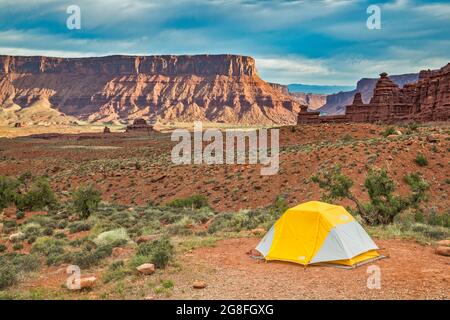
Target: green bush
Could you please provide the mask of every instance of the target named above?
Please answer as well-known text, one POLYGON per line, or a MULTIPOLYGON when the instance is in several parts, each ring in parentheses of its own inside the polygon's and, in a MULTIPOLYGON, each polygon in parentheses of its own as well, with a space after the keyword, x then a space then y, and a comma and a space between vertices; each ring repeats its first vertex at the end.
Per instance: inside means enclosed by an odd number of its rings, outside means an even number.
POLYGON ((0 266, 0 290, 2 290, 14 285, 18 282, 18 279, 17 274, 15 269, 8 265, 3 265, 5 266, 0 266))
POLYGON ((419 124, 416 122, 410 122, 409 124, 408 122, 407 128, 407 132, 405 133, 410 134, 417 131, 419 127, 419 124))
POLYGON ((72 200, 74 208, 78 213, 81 219, 87 219, 93 211, 97 209, 99 204, 101 200, 101 192, 97 189, 96 189, 91 185, 86 186, 80 186, 72 195, 72 200))
POLYGON ((428 161, 425 155, 421 154, 417 154, 416 158, 415 159, 416 164, 417 164, 422 167, 428 165, 428 161))
POLYGON ((426 237, 435 240, 440 240, 448 238, 450 234, 448 231, 448 229, 430 225, 417 223, 413 225, 411 229, 415 232, 420 233, 426 237))
POLYGON ((57 226, 59 230, 60 229, 65 229, 67 227, 68 223, 66 220, 63 220, 59 222, 57 226))
POLYGON ((91 224, 85 221, 77 221, 75 222, 74 222, 69 225, 69 229, 70 233, 75 233, 85 231, 87 231, 91 229, 91 224))
POLYGON ((44 229, 42 233, 44 234, 42 235, 48 236, 52 236, 54 232, 55 231, 51 228, 48 227, 44 229))
POLYGON ((183 216, 181 219, 174 223, 170 225, 169 225, 167 229, 169 234, 174 235, 181 235, 186 236, 191 234, 194 232, 191 230, 191 226, 195 224, 197 221, 188 216, 183 216))
POLYGON ((6 245, 2 244, 0 244, 0 253, 1 253, 7 250, 7 249, 6 245))
POLYGON ((387 224, 392 223, 396 215, 400 213, 403 210, 407 208, 408 204, 403 198, 393 195, 395 187, 394 181, 387 175, 386 169, 370 169, 364 184, 368 192, 371 202, 365 205, 365 209, 366 219, 372 224, 387 224))
POLYGON ((42 177, 35 180, 31 186, 30 190, 25 194, 20 196, 16 202, 17 207, 21 210, 42 210, 46 208, 52 208, 56 203, 56 198, 52 189, 47 179, 42 177))
POLYGON ((44 255, 47 259, 47 265, 57 265, 62 263, 69 262, 68 255, 65 250, 65 243, 63 240, 52 238, 46 236, 37 239, 34 243, 31 249, 31 253, 36 253, 44 255))
POLYGON ((171 207, 180 208, 188 208, 199 209, 203 207, 208 207, 208 202, 206 197, 202 195, 193 195, 189 197, 184 199, 177 199, 172 201, 167 204, 167 206, 171 207))
POLYGON ((428 215, 427 219, 427 223, 431 225, 437 226, 441 226, 446 228, 450 228, 450 213, 447 213, 439 214, 435 211, 434 210, 428 215))
POLYGON ((34 238, 34 239, 42 235, 42 227, 38 224, 33 222, 25 224, 21 229, 24 234, 25 239, 30 239, 34 238))
POLYGON ((126 229, 122 228, 118 228, 120 229, 116 229, 104 232, 98 235, 93 241, 98 245, 110 245, 114 243, 128 243, 130 240, 126 229))
POLYGON ((387 127, 386 127, 382 134, 385 138, 386 137, 388 136, 396 133, 396 131, 395 127, 389 126, 387 127))
POLYGON ((29 244, 33 244, 36 240, 36 237, 32 236, 33 237, 29 237, 27 240, 28 245, 29 244))
POLYGON ((21 219, 25 217, 25 212, 21 210, 18 210, 16 213, 16 217, 17 219, 21 219))
POLYGON ((16 227, 17 227, 17 222, 14 220, 4 220, 3 222, 4 228, 12 229, 16 227))
POLYGON ((394 194, 396 187, 394 182, 388 175, 386 169, 370 168, 364 183, 364 186, 369 194, 370 202, 366 204, 362 204, 353 194, 350 190, 354 183, 340 171, 340 167, 336 166, 330 170, 319 171, 319 174, 312 176, 312 181, 319 184, 319 187, 325 190, 322 199, 327 202, 332 202, 337 199, 341 199, 346 198, 353 201, 356 205, 357 211, 363 222, 370 225, 385 224, 391 224, 396 216, 404 210, 411 207, 418 208, 421 202, 426 200, 429 187, 429 183, 418 173, 414 173, 407 175, 404 179, 411 189, 411 195, 406 198, 394 194))
POLYGON ((15 203, 17 196, 17 190, 19 183, 14 179, 3 176, 0 176, 0 210, 1 210, 9 206, 14 203, 15 203))
POLYGON ((237 213, 230 212, 217 214, 213 219, 207 230, 210 235, 219 231, 236 232, 243 230, 249 230, 261 227, 268 230, 283 213, 288 209, 288 205, 284 197, 278 196, 273 204, 264 208, 261 208, 249 210, 242 210, 237 213))
POLYGON ((4 289, 13 285, 17 283, 20 277, 25 273, 37 270, 40 265, 38 257, 32 254, 26 254, 28 255, 13 253, 8 253, 0 256, 0 290, 4 289))
POLYGON ((425 221, 425 217, 423 213, 424 212, 418 211, 417 210, 414 216, 414 221, 418 223, 424 223, 425 221))
POLYGON ((13 247, 13 250, 17 251, 23 249, 23 247, 24 247, 22 243, 14 243, 12 249, 13 247))
POLYGON ((126 267, 123 261, 116 261, 111 264, 108 269, 104 274, 102 278, 104 283, 108 283, 112 281, 116 281, 120 280, 124 278, 129 274, 131 274, 130 270, 126 267))
POLYGON ((174 253, 174 249, 168 237, 163 237, 159 239, 139 245, 137 253, 133 260, 132 265, 136 267, 141 264, 150 262, 154 264, 158 268, 165 268, 168 264, 172 258, 174 253))
POLYGON ((404 177, 405 182, 408 184, 411 190, 410 203, 416 207, 423 201, 427 200, 428 196, 427 197, 427 192, 430 188, 430 183, 424 179, 420 173, 410 173, 404 177))
POLYGON ((58 239, 66 239, 67 237, 67 235, 63 232, 59 232, 55 233, 54 237, 58 239))
POLYGON ((72 264, 77 265, 81 268, 89 268, 98 265, 100 261, 110 256, 111 256, 113 247, 110 245, 105 245, 94 249, 90 251, 84 251, 72 253, 69 259, 72 264))

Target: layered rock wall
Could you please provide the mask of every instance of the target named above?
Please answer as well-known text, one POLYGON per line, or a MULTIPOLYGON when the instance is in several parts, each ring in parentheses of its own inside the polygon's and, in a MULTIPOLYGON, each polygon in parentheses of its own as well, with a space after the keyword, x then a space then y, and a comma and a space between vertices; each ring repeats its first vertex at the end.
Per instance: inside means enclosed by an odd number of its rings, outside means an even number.
POLYGON ((298 115, 298 123, 348 122, 374 122, 379 121, 389 123, 404 121, 446 121, 450 120, 450 63, 444 67, 438 70, 420 72, 418 82, 414 84, 406 84, 402 89, 390 79, 386 73, 382 73, 376 84, 373 96, 368 104, 364 104, 361 93, 356 93, 352 104, 346 107, 346 111, 345 115, 337 116, 320 116, 320 112, 309 113, 303 108, 298 115))
POLYGON ((52 107, 66 114, 85 120, 104 122, 118 120, 130 121, 137 118, 154 121, 159 119, 167 121, 214 121, 251 124, 291 124, 296 122, 296 115, 300 108, 300 104, 292 98, 283 86, 270 84, 260 79, 257 73, 254 59, 250 57, 231 55, 197 55, 193 56, 112 56, 96 58, 63 58, 0 56, 0 107, 8 103, 13 103, 25 108, 37 100, 49 101, 52 107))

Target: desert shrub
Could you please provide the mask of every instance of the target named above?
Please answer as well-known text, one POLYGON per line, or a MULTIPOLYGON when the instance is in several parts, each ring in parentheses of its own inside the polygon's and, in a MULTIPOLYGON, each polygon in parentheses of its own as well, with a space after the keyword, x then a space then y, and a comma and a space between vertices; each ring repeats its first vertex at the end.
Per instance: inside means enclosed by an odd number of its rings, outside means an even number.
POLYGON ((417 210, 414 216, 414 221, 420 223, 424 223, 425 221, 425 217, 422 211, 418 210, 417 210))
POLYGON ((142 167, 141 163, 136 161, 135 164, 135 169, 138 170, 138 171, 142 169, 142 167))
POLYGON ((165 289, 170 289, 174 287, 174 284, 172 280, 162 280, 161 282, 161 286, 165 289))
POLYGON ((214 216, 214 212, 208 207, 204 207, 194 210, 189 210, 191 209, 186 210, 185 214, 196 223, 205 223, 209 220, 214 216))
POLYGON ((415 159, 416 164, 417 164, 422 167, 428 165, 428 161, 425 155, 419 153, 419 155, 418 153, 415 159))
POLYGON ((367 222, 367 215, 363 206, 360 202, 354 195, 351 191, 353 185, 353 181, 342 173, 339 164, 329 169, 324 169, 319 172, 311 177, 312 182, 317 183, 321 189, 325 191, 322 195, 321 199, 326 202, 332 202, 337 199, 341 199, 345 198, 349 199, 354 202, 357 207, 359 213, 365 222, 367 222))
POLYGON ((248 229, 249 226, 252 222, 248 211, 241 211, 232 215, 228 225, 232 229, 236 231, 239 231, 244 229, 248 229))
POLYGON ((100 234, 93 240, 96 244, 97 245, 101 246, 102 245, 110 245, 114 243, 128 243, 130 240, 126 229, 122 228, 118 229, 117 229, 104 232, 100 234))
POLYGON ((101 200, 101 192, 93 187, 91 184, 87 186, 80 186, 72 195, 73 208, 77 211, 81 219, 87 219, 93 211, 97 209, 99 204, 101 200))
POLYGON ((35 223, 39 225, 43 228, 50 228, 54 229, 57 227, 57 223, 56 221, 51 218, 53 217, 42 215, 36 215, 31 218, 27 220, 27 223, 35 223))
POLYGON ((143 263, 150 262, 154 264, 158 268, 165 268, 168 264, 172 258, 174 253, 174 249, 168 237, 162 237, 162 238, 149 242, 139 245, 137 253, 135 257, 133 258, 132 265, 136 267, 143 263))
POLYGON ((417 206, 423 201, 427 200, 427 192, 430 188, 430 183, 424 179, 420 173, 410 173, 404 177, 405 182, 408 184, 411 190, 411 195, 409 200, 412 205, 417 206))
POLYGON ((411 122, 409 123, 408 123, 406 127, 407 129, 406 133, 409 134, 410 134, 417 131, 419 127, 419 124, 416 122, 411 122))
POLYGON ((450 231, 449 233, 448 229, 434 226, 425 224, 424 224, 417 223, 412 226, 411 230, 422 234, 427 238, 429 238, 435 240, 439 240, 446 239, 449 235, 450 237, 450 231))
POLYGON ((25 171, 19 175, 17 179, 21 184, 26 185, 30 183, 32 181, 33 177, 32 173, 29 171, 25 171))
POLYGON ((349 134, 347 134, 343 136, 342 139, 343 142, 349 142, 354 140, 352 136, 349 134))
POLYGON ((436 226, 441 226, 446 228, 450 228, 450 213, 446 212, 448 213, 439 214, 434 210, 432 210, 428 216, 426 220, 428 224, 436 226))
POLYGON ((164 294, 168 296, 169 296, 174 286, 174 285, 173 281, 169 279, 170 280, 162 280, 160 281, 160 285, 154 288, 154 292, 157 294, 164 294))
POLYGON ((386 137, 388 136, 396 133, 396 131, 395 127, 389 126, 385 128, 382 134, 385 138, 386 137))
POLYGON ((5 234, 8 234, 12 232, 12 231, 16 229, 17 225, 17 224, 16 220, 3 220, 3 231, 1 231, 5 234))
POLYGON ((113 247, 110 245, 104 245, 96 248, 90 251, 84 251, 72 253, 69 258, 71 263, 77 265, 81 268, 89 268, 97 265, 104 259, 111 256, 113 247))
POLYGON ((29 239, 38 237, 42 235, 42 228, 39 224, 31 222, 26 224, 21 228, 23 230, 21 230, 24 234, 25 239, 29 239))
POLYGON ((25 194, 18 197, 16 203, 17 207, 21 210, 40 210, 53 207, 56 203, 56 198, 53 191, 50 186, 48 180, 43 177, 40 177, 33 182, 29 191, 25 194))
POLYGON ((48 236, 52 236, 54 232, 54 230, 52 228, 48 227, 44 229, 42 233, 44 234, 42 235, 48 236))
POLYGON ((238 232, 242 230, 250 230, 258 227, 262 227, 268 230, 275 222, 288 208, 288 204, 283 196, 278 196, 274 202, 274 203, 264 208, 261 208, 249 210, 242 210, 237 213, 228 212, 215 215, 207 230, 211 234, 221 231, 225 231, 238 232))
POLYGON ((16 270, 8 265, 5 265, 1 266, 0 264, 0 290, 2 290, 14 285, 18 282, 17 273, 16 275, 16 270))
POLYGON ((128 275, 131 274, 130 270, 126 267, 123 261, 115 261, 110 265, 108 269, 104 274, 102 278, 102 279, 104 283, 108 283, 112 281, 116 281, 120 280, 124 278, 128 275))
POLYGON ((65 229, 67 227, 68 223, 66 220, 60 220, 62 221, 58 222, 57 227, 59 229, 65 229))
POLYGON ((419 223, 406 223, 398 221, 388 225, 382 225, 374 227, 368 227, 368 230, 371 235, 382 238, 403 238, 408 239, 413 238, 421 243, 428 243, 431 241, 436 241, 444 239, 448 239, 450 237, 450 233, 449 229, 439 226, 435 226, 427 224, 419 223))
POLYGON ((193 233, 190 227, 193 223, 192 219, 186 216, 180 220, 168 226, 167 229, 168 233, 172 235, 180 235, 185 236, 189 235, 193 233))
POLYGON ((41 254, 45 256, 47 260, 47 265, 57 265, 63 263, 69 262, 68 255, 66 252, 65 247, 66 243, 62 240, 45 236, 37 239, 31 248, 31 252, 41 254))
POLYGON ((19 184, 16 180, 8 177, 2 176, 0 176, 0 210, 4 209, 10 205, 15 202, 17 195, 17 188, 19 184))
POLYGON ((13 250, 17 251, 23 249, 23 247, 24 247, 22 243, 14 243, 12 249, 13 247, 13 250))
POLYGON ((54 237, 58 239, 66 239, 67 237, 67 235, 63 232, 59 232, 55 233, 54 237))
POLYGON ((16 254, 12 260, 12 262, 17 269, 22 272, 29 272, 38 270, 40 266, 40 262, 38 257, 36 255, 30 254, 16 254))
POLYGON ((272 214, 276 214, 277 216, 277 218, 286 211, 289 207, 289 206, 284 196, 277 196, 277 197, 273 205, 268 208, 268 210, 272 212, 272 214))
POLYGON ((189 197, 184 199, 177 199, 172 201, 167 204, 167 206, 171 207, 180 208, 190 208, 197 209, 208 206, 208 202, 206 197, 202 195, 193 195, 189 197))
POLYGON ((14 253, 9 253, 4 255, 0 256, 0 290, 4 289, 13 285, 17 283, 22 275, 28 272, 34 271, 38 269, 40 265, 38 257, 32 254, 27 255, 14 253))
POLYGON ((366 219, 372 224, 388 224, 393 222, 395 216, 408 207, 408 203, 403 198, 393 195, 395 188, 395 184, 393 180, 389 178, 385 169, 370 169, 364 184, 368 192, 370 199, 370 203, 366 204, 365 208, 366 219))
POLYGON ((17 219, 21 219, 25 217, 25 212, 21 210, 18 210, 16 213, 16 217, 17 219))
POLYGON ((110 218, 110 220, 114 223, 110 224, 110 227, 114 228, 121 227, 128 228, 132 227, 137 224, 136 223, 136 219, 135 214, 127 211, 120 211, 122 212, 117 212, 113 214, 110 218))
POLYGON ((396 187, 394 182, 388 175, 386 169, 370 169, 363 184, 369 195, 370 203, 363 204, 353 195, 350 189, 353 185, 353 182, 341 172, 340 167, 335 166, 330 170, 323 170, 311 178, 313 182, 318 183, 321 188, 325 191, 322 196, 322 199, 327 202, 331 202, 337 199, 341 199, 346 198, 352 200, 356 205, 357 209, 356 213, 359 214, 364 223, 373 225, 382 224, 389 224, 393 222, 396 215, 406 209, 411 207, 418 208, 421 202, 426 200, 429 187, 429 183, 418 173, 414 173, 407 175, 404 179, 411 189, 411 195, 405 198, 394 194, 396 187))
POLYGON ((83 221, 75 221, 69 225, 69 229, 70 233, 76 233, 78 232, 87 231, 91 229, 91 225, 89 222, 83 221))

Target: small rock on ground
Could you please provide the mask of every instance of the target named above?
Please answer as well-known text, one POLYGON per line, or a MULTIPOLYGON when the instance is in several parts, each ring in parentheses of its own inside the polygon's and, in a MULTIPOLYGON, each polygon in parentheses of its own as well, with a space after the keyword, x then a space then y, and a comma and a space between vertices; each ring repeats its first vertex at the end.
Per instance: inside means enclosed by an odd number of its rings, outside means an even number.
POLYGON ((206 282, 202 281, 194 281, 193 286, 194 289, 203 289, 207 287, 207 286, 206 282))
POLYGON ((155 268, 154 264, 148 263, 146 263, 141 265, 136 268, 140 273, 146 275, 150 275, 154 273, 155 272, 155 268))

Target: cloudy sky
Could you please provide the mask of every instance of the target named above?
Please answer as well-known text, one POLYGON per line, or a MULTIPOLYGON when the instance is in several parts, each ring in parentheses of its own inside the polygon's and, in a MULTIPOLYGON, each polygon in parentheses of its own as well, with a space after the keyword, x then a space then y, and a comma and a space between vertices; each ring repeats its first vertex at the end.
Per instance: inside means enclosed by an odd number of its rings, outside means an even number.
POLYGON ((376 77, 382 70, 392 74, 415 72, 425 68, 439 68, 450 61, 450 0, 391 0, 387 1, 345 0, 134 0, 0 0, 0 54, 62 56, 66 57, 95 56, 114 54, 172 54, 229 53, 253 56, 256 60, 259 73, 266 80, 285 84, 292 83, 352 85, 361 77, 376 77), (381 8, 381 30, 369 30, 366 25, 368 16, 367 7, 376 3, 381 8), (71 5, 78 5, 81 10, 81 30, 69 30, 66 25, 67 9, 71 5))

